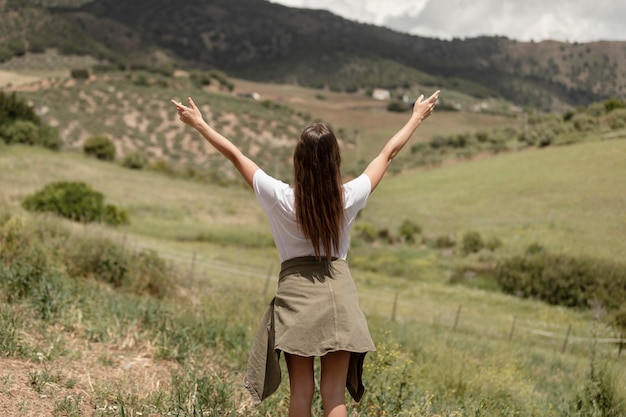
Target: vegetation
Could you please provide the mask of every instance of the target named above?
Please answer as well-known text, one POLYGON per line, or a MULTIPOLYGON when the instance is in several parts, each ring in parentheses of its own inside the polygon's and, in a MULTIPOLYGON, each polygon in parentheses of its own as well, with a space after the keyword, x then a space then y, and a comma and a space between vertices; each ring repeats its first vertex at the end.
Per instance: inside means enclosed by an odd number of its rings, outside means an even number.
POLYGON ((43 189, 25 198, 22 206, 28 210, 42 212, 51 212, 73 220, 87 222, 102 221, 114 226, 128 223, 128 217, 125 210, 109 204, 105 205, 103 194, 93 189, 83 182, 68 182, 62 181, 46 185, 43 189))
MULTIPOLYGON (((360 161, 379 149, 380 139, 406 118, 359 94, 325 91, 321 108, 318 90, 290 90, 294 100, 271 99, 271 85, 261 101, 245 100, 212 83, 198 92, 187 78, 159 73, 113 69, 77 83, 49 80, 50 88, 19 95, 42 106, 54 102, 42 120, 56 122, 68 150, 101 131, 108 132, 122 151, 119 165, 85 157, 84 152, 55 152, 14 142, 0 151, 0 369, 9 370, 0 380, 0 391, 12 393, 9 409, 21 415, 38 415, 32 404, 42 405, 52 415, 82 416, 165 415, 283 415, 289 396, 285 380, 278 393, 256 409, 249 405, 240 381, 255 328, 275 284, 277 259, 263 213, 229 167, 203 150, 167 107, 168 98, 194 96, 209 120, 272 172, 289 179, 290 144, 305 122, 321 117, 334 123, 347 157, 346 169, 358 172, 360 161), (103 195, 116 204, 110 212, 134 221, 109 227, 103 195), (46 207, 60 216, 30 210, 30 205, 46 207), (85 209, 95 207, 94 222, 86 222, 85 209), (356 126, 374 133, 350 137, 356 126)), ((349 404, 351 414, 414 416, 618 416, 626 413, 622 331, 626 322, 623 288, 623 202, 618 191, 626 187, 621 101, 614 98, 554 115, 526 110, 526 119, 509 112, 470 111, 467 107, 434 115, 414 143, 415 152, 402 154, 397 169, 371 197, 355 226, 349 260, 378 350, 366 358, 366 395, 360 404, 349 404), (500 156, 460 163, 463 158, 500 152, 500 156)), ((320 397, 315 395, 315 415, 321 415, 320 397)))
POLYGON ((86 155, 92 156, 98 159, 106 161, 113 161, 115 158, 116 150, 114 145, 112 141, 107 137, 103 135, 96 135, 98 136, 93 136, 86 140, 83 146, 83 149, 86 155))
POLYGON ((213 1, 208 9, 190 3, 182 8, 163 3, 104 0, 99 2, 47 1, 6 1, 0 5, 4 25, 0 30, 0 62, 55 49, 66 55, 90 56, 99 61, 100 68, 144 70, 169 75, 177 68, 190 68, 200 71, 223 71, 233 76, 267 82, 289 83, 344 92, 356 92, 381 87, 400 90, 418 86, 434 86, 459 91, 477 98, 501 97, 521 105, 528 105, 544 110, 555 110, 624 95, 624 72, 621 42, 587 44, 554 42, 538 44, 521 42, 500 37, 443 40, 417 37, 374 26, 352 22, 320 10, 293 9, 270 3, 248 4, 249 0, 225 2, 213 1), (198 33, 210 34, 203 38, 198 33))
POLYGON ((20 98, 14 92, 10 94, 6 94, 0 91, 0 138, 7 144, 21 144, 42 146, 54 150, 58 150, 61 146, 61 140, 57 129, 42 124, 40 118, 36 114, 33 108, 20 98))

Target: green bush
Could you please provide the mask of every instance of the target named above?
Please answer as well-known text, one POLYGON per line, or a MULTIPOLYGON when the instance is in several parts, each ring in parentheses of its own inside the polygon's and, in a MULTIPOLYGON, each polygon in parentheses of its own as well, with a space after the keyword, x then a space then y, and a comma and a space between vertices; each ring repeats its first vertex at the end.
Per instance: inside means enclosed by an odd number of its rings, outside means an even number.
POLYGON ((64 262, 69 275, 74 278, 91 278, 137 294, 146 294, 160 298, 167 294, 169 269, 165 261, 152 251, 137 252, 128 250, 122 245, 109 239, 87 238, 74 238, 66 249, 64 262))
POLYGON ((415 235, 422 233, 422 229, 419 225, 408 219, 403 221, 400 227, 399 232, 401 236, 405 241, 410 243, 415 242, 415 235))
POLYGON ((456 243, 454 238, 448 235, 441 235, 429 240, 429 245, 437 249, 445 249, 452 248, 456 246, 456 243))
POLYGON ((17 144, 34 145, 40 142, 39 133, 40 135, 39 127, 31 121, 27 120, 18 120, 5 126, 0 133, 4 140, 8 144, 17 144))
POLYGON ((387 111, 392 112, 398 112, 400 113, 408 111, 408 107, 403 102, 399 101, 391 101, 387 106, 387 111))
POLYGON ((362 239, 366 242, 371 243, 375 241, 377 237, 377 232, 376 228, 372 225, 368 223, 361 223, 355 226, 355 231, 357 232, 357 236, 362 239))
POLYGON ((571 122, 576 130, 580 132, 589 132, 595 130, 597 123, 597 119, 591 115, 586 113, 578 113, 572 117, 571 122))
POLYGON ((462 240, 462 253, 465 255, 478 252, 485 247, 485 245, 481 236, 478 232, 474 231, 469 231, 464 234, 462 240))
POLYGON ((0 131, 0 137, 8 144, 20 144, 41 146, 53 150, 58 150, 62 145, 57 128, 46 126, 40 126, 29 120, 16 120, 16 121, 6 125, 0 131))
POLYGON ((610 113, 607 117, 607 122, 612 130, 617 130, 626 128, 626 109, 621 108, 617 108, 610 113))
POLYGON ((101 135, 97 135, 89 138, 84 144, 83 147, 85 154, 95 157, 98 159, 108 161, 114 161, 116 152, 113 142, 105 136, 101 135))
POLYGON ((134 151, 129 153, 123 158, 122 165, 123 166, 130 169, 135 169, 139 170, 144 168, 148 164, 148 159, 144 152, 138 151, 134 151))
POLYGON ((73 220, 78 220, 87 222, 102 221, 112 225, 128 224, 128 217, 124 210, 111 205, 104 205, 104 199, 103 195, 82 182, 70 182, 62 181, 46 185, 42 190, 25 198, 22 204, 24 208, 31 211, 46 212, 51 212, 73 220))
POLYGON ((40 119, 36 114, 33 108, 25 102, 17 97, 16 93, 6 94, 4 92, 0 92, 0 126, 4 126, 19 120, 23 120, 30 121, 37 125, 40 125, 40 119))
POLYGON ((39 141, 38 145, 42 146, 48 149, 54 150, 58 150, 62 147, 62 142, 57 129, 53 127, 47 126, 41 126, 39 132, 39 141))
POLYGON ((90 73, 89 75, 89 71, 86 69, 72 69, 70 73, 72 78, 78 80, 85 80, 89 79, 90 73))
POLYGON ((589 308, 595 303, 599 303, 610 312, 619 309, 626 298, 626 265, 606 260, 550 254, 543 250, 533 250, 522 256, 516 256, 500 262, 495 268, 495 278, 500 287, 506 292, 524 297, 540 299, 551 304, 572 307, 589 308))

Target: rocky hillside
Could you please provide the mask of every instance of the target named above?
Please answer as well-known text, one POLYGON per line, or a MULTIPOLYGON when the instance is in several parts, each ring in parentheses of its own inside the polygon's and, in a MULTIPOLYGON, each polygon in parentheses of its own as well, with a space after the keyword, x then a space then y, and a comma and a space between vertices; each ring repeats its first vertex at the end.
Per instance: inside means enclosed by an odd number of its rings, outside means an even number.
POLYGON ((0 11, 4 28, 0 30, 0 60, 10 59, 12 55, 54 47, 68 53, 90 54, 105 62, 121 66, 198 69, 219 69, 233 76, 261 81, 282 82, 347 91, 373 87, 402 88, 414 83, 452 88, 478 97, 499 96, 519 104, 554 110, 614 97, 622 99, 626 96, 626 42, 565 43, 548 41, 537 43, 519 42, 501 37, 444 40, 408 35, 371 25, 352 22, 325 11, 290 8, 263 0, 188 0, 184 2, 169 0, 97 0, 90 2, 78 0, 0 0, 0 11))

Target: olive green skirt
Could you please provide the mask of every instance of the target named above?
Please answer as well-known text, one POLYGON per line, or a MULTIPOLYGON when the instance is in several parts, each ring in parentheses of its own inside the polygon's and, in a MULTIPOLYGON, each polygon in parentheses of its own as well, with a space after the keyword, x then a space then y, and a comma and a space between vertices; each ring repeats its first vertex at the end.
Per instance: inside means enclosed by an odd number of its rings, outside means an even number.
POLYGON ((366 320, 359 306, 357 291, 346 260, 319 261, 312 257, 292 258, 282 263, 277 292, 265 313, 257 333, 247 366, 245 384, 257 404, 278 389, 281 379, 279 362, 280 352, 309 357, 314 356, 322 356, 330 352, 341 351, 351 352, 351 356, 346 387, 355 401, 360 401, 364 391, 362 376, 363 361, 367 352, 374 351, 375 347, 369 332, 366 320))

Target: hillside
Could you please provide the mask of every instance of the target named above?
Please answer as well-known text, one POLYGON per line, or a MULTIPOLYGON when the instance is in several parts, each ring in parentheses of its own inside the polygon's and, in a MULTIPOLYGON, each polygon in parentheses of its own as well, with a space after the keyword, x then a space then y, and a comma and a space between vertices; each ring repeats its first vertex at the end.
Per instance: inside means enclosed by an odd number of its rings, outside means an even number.
MULTIPOLYGON (((33 296, 16 299, 0 287, 0 296, 11 301, 0 304, 0 376, 3 380, 0 410, 7 415, 35 416, 45 414, 76 416, 164 415, 174 412, 188 416, 201 409, 219 415, 276 415, 284 411, 287 397, 285 386, 259 409, 249 407, 240 382, 255 326, 274 286, 277 256, 268 238, 268 225, 250 190, 171 178, 152 171, 133 171, 75 153, 58 153, 36 148, 13 146, 0 149, 0 238, 19 239, 23 232, 32 244, 19 247, 19 253, 32 259, 31 252, 48 248, 45 257, 57 273, 48 275, 44 293, 32 282, 33 296), (132 224, 115 229, 96 224, 77 224, 48 215, 31 215, 19 207, 23 198, 52 180, 82 180, 105 193, 107 200, 128 210, 132 224), (88 258, 123 261, 123 254, 144 250, 169 261, 164 270, 172 287, 163 300, 108 286, 93 275, 62 280, 63 268, 53 261, 59 256, 75 260, 74 251, 88 258)), ((577 417, 576 400, 585 401, 581 407, 598 411, 588 390, 595 387, 613 398, 604 407, 622 410, 624 362, 615 356, 618 337, 613 329, 590 318, 604 312, 564 308, 502 294, 494 290, 453 284, 449 276, 456 263, 477 263, 518 253, 530 241, 552 250, 624 259, 623 196, 615 191, 624 188, 623 141, 600 141, 571 147, 524 152, 389 178, 376 191, 356 227, 350 259, 364 309, 379 350, 367 359, 367 397, 352 409, 365 415, 402 410, 405 415, 433 417, 480 409, 483 416, 499 417, 503 408, 522 415, 577 417), (471 228, 488 237, 497 236, 503 240, 503 247, 462 258, 455 249, 437 249, 426 243, 434 236, 458 235, 471 228), (368 244, 358 232, 369 223, 395 234, 398 221, 409 218, 421 224, 424 245, 386 244, 384 238, 368 244)), ((20 274, 1 285, 19 284, 20 274)), ((9 262, 0 272, 7 276, 9 262)))
POLYGON ((352 22, 324 11, 289 8, 263 0, 189 1, 182 4, 168 0, 148 1, 97 0, 92 2, 32 2, 16 3, 5 1, 0 7, 3 21, 11 22, 0 35, 5 51, 0 60, 7 60, 11 55, 54 47, 69 53, 88 54, 117 66, 158 67, 167 70, 181 66, 185 69, 220 69, 235 77, 268 82, 287 83, 349 91, 378 87, 406 89, 415 84, 453 88, 478 97, 498 96, 521 105, 529 105, 542 109, 562 109, 612 97, 624 98, 626 94, 626 44, 622 42, 599 42, 586 44, 550 42, 530 43, 490 37, 446 41, 402 34, 384 28, 352 22))

